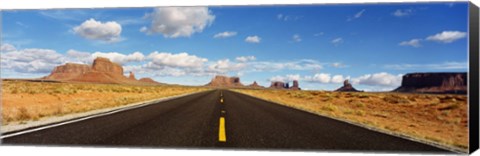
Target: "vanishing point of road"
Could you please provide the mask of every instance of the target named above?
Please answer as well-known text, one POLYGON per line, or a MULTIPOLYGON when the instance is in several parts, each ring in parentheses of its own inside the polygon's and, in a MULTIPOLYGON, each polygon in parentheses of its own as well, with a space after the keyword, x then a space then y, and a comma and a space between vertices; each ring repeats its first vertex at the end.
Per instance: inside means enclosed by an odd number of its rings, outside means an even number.
POLYGON ((22 145, 99 146, 163 148, 225 148, 258 149, 303 150, 366 151, 448 153, 449 151, 425 144, 377 132, 357 126, 280 105, 242 94, 226 90, 212 90, 198 93, 133 109, 62 125, 3 138, 2 144, 22 145))

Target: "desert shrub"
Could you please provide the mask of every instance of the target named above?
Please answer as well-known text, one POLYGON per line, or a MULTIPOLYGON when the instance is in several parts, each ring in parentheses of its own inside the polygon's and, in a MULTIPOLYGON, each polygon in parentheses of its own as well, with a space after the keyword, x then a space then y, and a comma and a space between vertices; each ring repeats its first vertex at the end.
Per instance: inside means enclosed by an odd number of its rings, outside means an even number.
POLYGON ((322 110, 329 111, 333 111, 337 110, 337 107, 329 103, 321 107, 322 110))
POLYGON ((337 93, 336 95, 335 93, 335 98, 341 98, 341 94, 337 93))
POLYGON ((459 105, 457 104, 450 104, 444 107, 438 108, 438 110, 442 111, 451 110, 459 108, 459 105))
POLYGON ((287 92, 287 95, 288 93, 291 97, 298 98, 312 99, 313 98, 310 94, 306 94, 302 92, 287 92))
POLYGON ((348 111, 344 111, 343 113, 349 115, 349 114, 353 114, 353 111, 351 110, 346 110, 348 111))
POLYGON ((401 104, 410 103, 410 101, 406 98, 402 96, 396 95, 389 95, 387 96, 386 96, 382 99, 386 102, 394 104, 401 104))
POLYGON ((357 102, 353 104, 355 105, 355 106, 360 108, 365 107, 365 104, 361 102, 357 102))
POLYGON ((17 119, 18 118, 20 120, 27 120, 31 118, 31 115, 25 107, 22 107, 18 109, 17 119))
POLYGON ((409 96, 408 99, 409 101, 413 101, 414 102, 418 100, 416 99, 420 97, 419 96, 409 96))
POLYGON ((361 110, 357 110, 356 109, 355 114, 359 116, 364 116, 366 114, 365 111, 361 110))
POLYGON ((371 97, 367 94, 358 94, 357 97, 360 98, 368 98, 371 97))
POLYGON ((345 93, 345 97, 348 98, 353 97, 353 94, 349 92, 347 93, 345 93))
POLYGON ((467 97, 465 96, 459 96, 455 97, 456 101, 463 101, 461 102, 467 101, 467 97))
POLYGON ((372 115, 375 115, 373 116, 384 118, 388 118, 389 114, 385 112, 379 112, 372 115))
POLYGON ((386 129, 393 131, 397 131, 398 129, 399 128, 395 128, 390 126, 385 126, 385 130, 386 129))
POLYGON ((13 94, 17 94, 18 93, 18 89, 14 88, 16 89, 14 89, 10 92, 13 94))
POLYGON ((315 91, 311 91, 310 93, 311 95, 316 96, 320 94, 319 92, 315 91))
POLYGON ((325 97, 321 99, 325 102, 330 101, 334 98, 330 97, 325 97))
POLYGON ((451 96, 446 96, 439 98, 440 102, 441 103, 446 103, 453 102, 453 103, 457 102, 456 98, 455 98, 451 96))

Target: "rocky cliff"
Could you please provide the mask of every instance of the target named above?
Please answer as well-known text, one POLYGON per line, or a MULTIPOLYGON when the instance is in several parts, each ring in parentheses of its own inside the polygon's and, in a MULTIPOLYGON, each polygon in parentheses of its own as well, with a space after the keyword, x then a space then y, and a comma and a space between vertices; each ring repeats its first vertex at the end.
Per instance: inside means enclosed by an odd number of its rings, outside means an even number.
POLYGON ((220 87, 240 87, 245 86, 240 82, 240 78, 238 77, 230 77, 217 75, 205 86, 220 87))
POLYGON ((402 83, 400 87, 394 90, 394 92, 406 92, 429 93, 446 93, 463 94, 467 94, 467 72, 461 73, 411 73, 407 74, 402 77, 402 83))
POLYGON ((106 58, 98 57, 93 61, 93 65, 91 66, 85 64, 81 64, 67 63, 67 64, 55 67, 51 74, 42 79, 51 80, 63 81, 82 82, 104 83, 125 84, 148 84, 143 81, 139 81, 135 79, 134 75, 131 71, 129 78, 123 75, 123 67, 120 65, 112 62, 106 58))
POLYGON ((360 91, 354 88, 351 83, 350 84, 348 80, 345 80, 343 84, 344 84, 344 85, 336 90, 334 91, 343 92, 360 92, 360 91))
POLYGON ((117 63, 111 62, 108 58, 98 57, 94 60, 92 67, 93 70, 99 72, 108 73, 116 75, 122 75, 123 77, 123 67, 117 63))
POLYGON ((66 63, 65 65, 58 66, 54 68, 54 69, 49 76, 48 76, 44 79, 55 80, 67 80, 72 79, 81 75, 82 74, 86 73, 91 71, 91 67, 89 65, 83 64, 70 63, 66 63))

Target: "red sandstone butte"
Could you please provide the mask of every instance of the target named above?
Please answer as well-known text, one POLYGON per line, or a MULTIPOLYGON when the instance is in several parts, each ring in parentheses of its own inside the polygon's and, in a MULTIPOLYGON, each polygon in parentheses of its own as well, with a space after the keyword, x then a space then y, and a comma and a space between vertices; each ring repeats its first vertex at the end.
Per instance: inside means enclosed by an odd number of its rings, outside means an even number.
POLYGON ((205 86, 218 87, 243 87, 244 85, 240 82, 240 78, 238 77, 230 77, 217 75, 205 86))
POLYGON ((402 82, 401 86, 394 90, 394 92, 404 92, 425 93, 437 93, 460 94, 467 94, 467 72, 452 73, 448 73, 444 72, 445 73, 411 73, 407 74, 402 77, 402 82))
POLYGON ((92 66, 84 64, 67 63, 63 65, 55 67, 51 74, 43 78, 47 80, 52 80, 72 82, 84 82, 101 83, 124 84, 147 84, 143 81, 139 81, 135 79, 134 75, 131 71, 128 78, 123 75, 123 67, 117 63, 111 62, 108 58, 98 57, 93 61, 92 66))

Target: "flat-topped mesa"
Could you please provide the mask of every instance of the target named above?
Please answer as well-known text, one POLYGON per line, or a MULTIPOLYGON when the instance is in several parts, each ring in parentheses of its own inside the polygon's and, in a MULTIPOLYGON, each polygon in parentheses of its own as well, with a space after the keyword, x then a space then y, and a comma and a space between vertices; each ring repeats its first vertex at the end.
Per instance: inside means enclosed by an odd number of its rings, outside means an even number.
POLYGON ((394 92, 406 92, 427 93, 444 93, 463 94, 467 93, 467 72, 453 72, 449 73, 445 72, 443 73, 411 73, 407 74, 402 77, 402 82, 401 86, 394 90, 394 92))
POLYGON ((123 72, 123 67, 120 65, 113 62, 106 58, 98 57, 93 61, 93 65, 91 66, 83 64, 67 63, 64 65, 58 66, 54 69, 50 75, 43 78, 43 79, 73 82, 84 82, 99 83, 122 84, 146 85, 157 84, 161 84, 152 80, 147 82, 143 81, 136 80, 132 71, 129 76, 130 77, 126 77, 123 72))
POLYGON ((341 92, 360 92, 360 91, 354 88, 351 83, 350 84, 348 80, 345 80, 342 87, 341 87, 334 91, 341 92))
POLYGON ((290 88, 290 86, 288 82, 276 81, 272 81, 270 87, 268 88, 275 89, 282 89, 297 90, 301 90, 301 87, 300 89, 299 84, 297 80, 295 80, 294 79, 293 84, 290 88))
POLYGON ((111 73, 114 74, 119 75, 123 75, 123 67, 117 63, 111 62, 108 58, 98 57, 94 60, 92 67, 93 70, 99 72, 111 73))
POLYGON ((276 81, 272 81, 270 87, 268 88, 273 89, 282 89, 297 90, 301 90, 301 87, 300 89, 299 84, 297 80, 295 80, 294 79, 293 84, 290 88, 290 86, 288 82, 276 81))
POLYGON ((131 70, 129 73, 129 77, 128 78, 132 80, 136 80, 135 76, 131 70))
POLYGON ((280 81, 272 81, 270 87, 268 88, 277 89, 285 89, 285 83, 280 81))
POLYGON ((245 86, 240 82, 240 78, 238 77, 230 77, 217 75, 205 86, 222 87, 240 87, 245 86))
POLYGON ((91 71, 91 67, 89 65, 83 64, 71 63, 67 63, 64 65, 58 66, 54 68, 50 75, 47 76, 43 79, 56 80, 67 80, 72 79, 80 75, 91 71))

